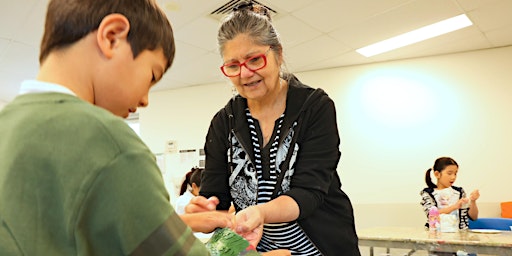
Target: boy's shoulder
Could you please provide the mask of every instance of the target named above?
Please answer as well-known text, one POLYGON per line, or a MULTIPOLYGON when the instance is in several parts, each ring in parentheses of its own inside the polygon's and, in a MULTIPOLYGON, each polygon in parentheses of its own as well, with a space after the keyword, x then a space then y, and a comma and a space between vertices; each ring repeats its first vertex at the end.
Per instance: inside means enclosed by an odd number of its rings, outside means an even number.
POLYGON ((24 115, 27 119, 20 121, 26 123, 30 123, 39 129, 50 130, 54 130, 55 133, 59 133, 63 136, 76 134, 74 138, 77 141, 90 135, 99 138, 122 142, 123 141, 130 141, 125 137, 138 137, 135 133, 125 122, 122 118, 116 116, 104 109, 89 103, 72 95, 60 93, 53 93, 33 93, 21 95, 16 98, 2 110, 4 117, 11 116, 11 117, 24 115))
POLYGON ((89 103, 73 95, 56 92, 47 92, 43 93, 31 93, 20 95, 16 98, 3 109, 6 111, 11 111, 14 113, 21 112, 29 115, 37 113, 37 119, 42 119, 51 118, 54 120, 67 120, 65 123, 72 126, 76 121, 87 124, 94 124, 94 121, 105 122, 122 122, 122 119, 116 116, 104 109, 89 103))

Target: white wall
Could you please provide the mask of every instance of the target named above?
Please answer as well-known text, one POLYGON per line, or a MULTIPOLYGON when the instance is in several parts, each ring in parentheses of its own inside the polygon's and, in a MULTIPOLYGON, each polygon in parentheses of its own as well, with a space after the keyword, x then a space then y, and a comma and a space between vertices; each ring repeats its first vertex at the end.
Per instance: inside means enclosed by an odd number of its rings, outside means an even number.
MULTIPOLYGON (((399 211, 393 207, 404 207, 403 216, 392 217, 389 223, 398 222, 413 209, 415 218, 423 218, 419 203, 419 192, 425 186, 424 177, 425 172, 439 156, 451 156, 460 164, 459 175, 455 185, 463 186, 468 191, 480 189, 481 197, 479 201, 490 208, 482 211, 494 215, 497 211, 495 207, 498 202, 512 200, 512 191, 510 184, 512 177, 512 114, 512 46, 496 49, 367 65, 331 69, 296 74, 304 83, 325 89, 337 104, 338 124, 342 141, 341 147, 342 155, 338 170, 341 176, 344 191, 349 195, 355 207, 357 226, 368 226, 383 215, 389 214, 395 216, 399 211), (370 209, 381 209, 373 214, 367 214, 370 209)), ((225 104, 231 95, 231 84, 224 83, 150 93, 150 107, 140 112, 142 137, 154 152, 162 152, 166 139, 176 139, 180 148, 195 148, 202 147, 210 120, 214 113, 225 104)), ((181 174, 183 167, 177 167, 176 173, 181 174)), ((168 170, 173 171, 173 166, 169 166, 168 170)))
POLYGON ((140 122, 141 136, 154 153, 163 153, 166 140, 177 140, 179 148, 183 149, 194 148, 202 148, 210 120, 217 111, 226 104, 231 95, 231 86, 227 81, 223 84, 215 84, 191 87, 151 93, 149 97, 149 108, 141 109, 139 117, 140 122))
POLYGON ((343 177, 345 190, 350 193, 353 200, 362 203, 386 202, 397 203, 418 201, 419 188, 424 187, 423 175, 438 156, 451 156, 460 164, 459 175, 456 185, 462 185, 466 190, 481 189, 481 201, 511 200, 512 190, 503 190, 510 186, 512 163, 512 120, 510 112, 512 108, 512 73, 512 47, 499 49, 436 57, 305 73, 298 75, 303 81, 326 89, 337 103, 339 126, 342 138, 342 157, 339 170, 343 177))
POLYGON ((155 154, 163 154, 163 165, 164 179, 171 196, 171 201, 173 204, 179 193, 179 188, 185 173, 195 166, 198 166, 198 159, 191 159, 188 154, 181 154, 176 153, 170 154, 165 151, 166 142, 170 140, 176 141, 178 150, 195 149, 202 149, 203 147, 210 120, 219 109, 224 106, 228 99, 232 96, 231 90, 231 86, 226 80, 226 83, 192 87, 166 91, 164 92, 152 93, 149 98, 150 102, 148 108, 139 110, 140 129, 141 137, 155 154))

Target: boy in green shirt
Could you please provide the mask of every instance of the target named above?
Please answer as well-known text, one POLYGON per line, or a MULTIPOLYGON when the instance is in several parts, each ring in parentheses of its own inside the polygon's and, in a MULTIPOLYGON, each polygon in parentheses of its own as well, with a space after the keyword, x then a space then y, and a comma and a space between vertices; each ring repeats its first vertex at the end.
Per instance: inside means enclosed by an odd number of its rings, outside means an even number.
POLYGON ((23 82, 20 95, 0 111, 0 255, 209 255, 208 251, 202 242, 195 238, 192 231, 209 232, 218 227, 231 226, 229 215, 219 212, 178 216, 170 205, 168 195, 153 155, 147 147, 122 119, 138 108, 148 106, 148 90, 157 83, 172 64, 175 52, 175 46, 171 25, 162 10, 151 0, 51 0, 48 6, 45 28, 40 51, 40 69, 36 79, 23 82))

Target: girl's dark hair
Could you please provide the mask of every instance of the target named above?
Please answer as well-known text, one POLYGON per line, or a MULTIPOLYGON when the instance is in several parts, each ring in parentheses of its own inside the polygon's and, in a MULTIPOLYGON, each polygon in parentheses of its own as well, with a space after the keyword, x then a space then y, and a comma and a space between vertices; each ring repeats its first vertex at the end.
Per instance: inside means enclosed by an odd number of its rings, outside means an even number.
POLYGON ((182 184, 180 190, 180 195, 183 195, 187 189, 188 186, 191 185, 190 186, 194 183, 199 187, 200 187, 201 181, 201 174, 204 169, 203 168, 193 167, 190 171, 186 173, 185 178, 185 179, 182 184))
POLYGON ((441 172, 449 165, 454 165, 458 166, 457 162, 453 159, 449 157, 441 157, 437 159, 436 158, 433 168, 429 168, 426 172, 425 177, 425 181, 428 187, 431 188, 437 188, 437 185, 432 182, 431 177, 431 170, 441 172))

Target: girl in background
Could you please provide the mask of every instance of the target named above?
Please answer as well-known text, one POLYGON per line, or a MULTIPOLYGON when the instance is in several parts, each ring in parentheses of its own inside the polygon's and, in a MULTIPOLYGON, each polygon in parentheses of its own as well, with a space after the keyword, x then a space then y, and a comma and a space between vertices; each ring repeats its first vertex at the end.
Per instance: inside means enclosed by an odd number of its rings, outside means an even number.
MULTIPOLYGON (((456 215, 459 221, 458 226, 459 229, 468 229, 468 218, 475 221, 478 217, 478 208, 476 202, 480 195, 478 190, 474 190, 467 199, 466 194, 462 187, 452 186, 456 179, 459 167, 456 161, 448 157, 441 157, 435 160, 434 166, 426 171, 425 180, 428 187, 423 189, 420 194, 422 198, 421 204, 428 219, 428 213, 431 207, 436 206, 439 210, 439 214, 452 214, 456 215), (437 180, 437 184, 434 184, 431 179, 431 175, 432 171, 437 180)), ((428 220, 425 225, 428 229, 428 220)))
POLYGON ((185 213, 185 206, 190 202, 191 198, 198 195, 199 193, 201 182, 201 175, 203 168, 194 167, 185 175, 185 179, 182 184, 180 191, 180 195, 176 202, 175 207, 175 211, 180 215, 185 213))

